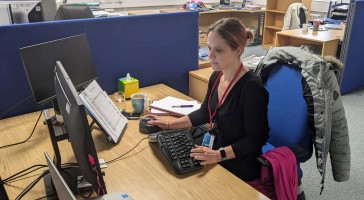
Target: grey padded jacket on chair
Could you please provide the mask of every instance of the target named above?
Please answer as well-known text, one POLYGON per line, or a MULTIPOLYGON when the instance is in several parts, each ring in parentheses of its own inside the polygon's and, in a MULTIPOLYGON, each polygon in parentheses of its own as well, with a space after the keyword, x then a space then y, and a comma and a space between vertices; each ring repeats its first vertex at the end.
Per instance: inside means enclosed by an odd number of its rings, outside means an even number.
POLYGON ((256 73, 260 76, 264 76, 264 70, 277 63, 288 63, 291 65, 295 65, 301 68, 301 73, 311 91, 314 107, 313 113, 308 113, 314 117, 314 144, 317 167, 322 177, 321 183, 323 190, 325 175, 325 171, 328 153, 330 154, 333 176, 334 180, 340 182, 349 180, 350 174, 350 149, 347 122, 338 84, 333 65, 330 63, 315 55, 303 50, 298 47, 276 47, 269 50, 267 54, 257 66, 256 73))

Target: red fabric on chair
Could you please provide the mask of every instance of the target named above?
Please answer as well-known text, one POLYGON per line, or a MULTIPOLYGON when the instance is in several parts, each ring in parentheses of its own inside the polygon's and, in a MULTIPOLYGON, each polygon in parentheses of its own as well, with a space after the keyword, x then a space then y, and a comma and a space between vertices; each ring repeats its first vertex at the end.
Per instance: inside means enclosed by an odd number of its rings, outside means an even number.
POLYGON ((286 146, 282 146, 268 151, 262 156, 270 162, 271 166, 262 166, 261 178, 248 182, 250 185, 268 197, 272 199, 285 200, 289 200, 296 199, 297 197, 298 180, 296 158, 293 152, 286 146))

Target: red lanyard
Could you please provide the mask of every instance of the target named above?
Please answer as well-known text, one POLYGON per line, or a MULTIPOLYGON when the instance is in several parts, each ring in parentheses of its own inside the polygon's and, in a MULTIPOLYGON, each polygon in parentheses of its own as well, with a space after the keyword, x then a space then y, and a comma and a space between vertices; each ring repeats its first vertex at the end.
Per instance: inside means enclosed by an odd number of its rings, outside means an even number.
POLYGON ((215 116, 217 112, 218 107, 219 108, 226 97, 227 93, 234 82, 237 78, 243 68, 243 65, 242 62, 238 70, 235 74, 233 78, 226 89, 215 110, 212 114, 211 112, 210 105, 210 101, 212 97, 212 95, 217 85, 217 83, 223 74, 223 72, 221 71, 215 81, 211 90, 208 101, 208 108, 210 120, 210 130, 212 130, 212 121, 215 116))

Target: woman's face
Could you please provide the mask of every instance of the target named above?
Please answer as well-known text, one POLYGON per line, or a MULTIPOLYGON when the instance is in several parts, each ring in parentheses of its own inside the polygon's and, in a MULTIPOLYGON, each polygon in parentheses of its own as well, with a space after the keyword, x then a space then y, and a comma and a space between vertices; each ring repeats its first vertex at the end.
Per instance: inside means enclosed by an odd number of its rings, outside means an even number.
POLYGON ((208 39, 207 43, 209 50, 209 58, 211 62, 212 69, 216 71, 220 71, 228 68, 233 66, 233 63, 237 61, 237 60, 240 61, 240 48, 233 50, 221 36, 217 32, 213 31, 210 31, 208 35, 208 39))

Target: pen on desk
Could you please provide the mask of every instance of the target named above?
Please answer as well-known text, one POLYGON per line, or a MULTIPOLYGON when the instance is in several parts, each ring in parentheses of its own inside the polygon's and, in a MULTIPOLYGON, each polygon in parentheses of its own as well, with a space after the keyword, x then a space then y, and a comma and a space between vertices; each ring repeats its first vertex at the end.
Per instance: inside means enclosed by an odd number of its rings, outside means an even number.
POLYGON ((193 107, 193 105, 176 105, 172 106, 172 108, 180 108, 193 107))

